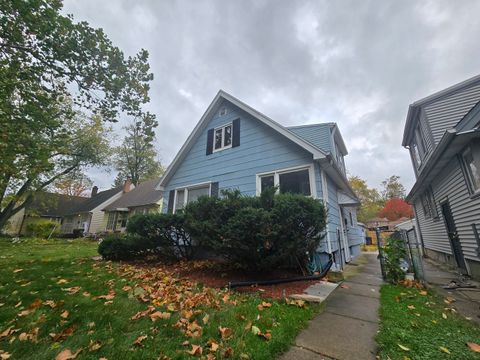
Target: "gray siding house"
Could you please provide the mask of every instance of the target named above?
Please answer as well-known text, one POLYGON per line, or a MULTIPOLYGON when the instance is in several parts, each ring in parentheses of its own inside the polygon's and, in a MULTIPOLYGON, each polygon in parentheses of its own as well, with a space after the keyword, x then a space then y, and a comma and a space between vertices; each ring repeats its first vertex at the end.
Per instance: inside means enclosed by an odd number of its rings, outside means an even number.
POLYGON ((480 278, 479 236, 480 230, 480 75, 410 104, 408 112, 402 145, 409 149, 416 177, 416 182, 407 197, 407 201, 414 205, 415 214, 420 232, 420 239, 425 255, 458 268, 461 273, 480 278))
POLYGON ((174 212, 202 195, 219 196, 221 189, 238 189, 244 194, 252 196, 259 195, 263 188, 274 185, 279 187, 279 191, 299 193, 309 196, 324 202, 328 210, 327 233, 319 251, 333 253, 338 268, 360 252, 360 247, 363 241, 361 228, 357 224, 356 211, 359 201, 347 181, 344 157, 348 153, 336 123, 329 123, 290 127, 283 126, 225 92, 220 90, 162 177, 158 189, 164 191, 163 212, 174 212))

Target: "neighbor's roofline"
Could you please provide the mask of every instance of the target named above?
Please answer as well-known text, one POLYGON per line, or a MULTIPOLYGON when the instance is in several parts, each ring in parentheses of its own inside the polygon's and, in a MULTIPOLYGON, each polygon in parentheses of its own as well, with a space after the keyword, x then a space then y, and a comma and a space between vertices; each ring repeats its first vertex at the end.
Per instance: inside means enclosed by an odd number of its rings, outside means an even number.
POLYGON ((161 190, 169 180, 178 167, 180 163, 184 158, 193 145, 195 140, 199 137, 206 125, 207 120, 209 120, 211 114, 215 111, 218 104, 222 99, 228 101, 262 122, 306 150, 312 154, 314 159, 318 159, 325 158, 326 153, 317 147, 303 139, 286 128, 260 112, 224 91, 220 90, 214 98, 189 136, 165 172, 157 187, 157 188, 161 190))
POLYGON ((407 146, 409 145, 412 133, 412 127, 414 120, 418 114, 419 108, 422 106, 440 98, 444 96, 449 95, 454 92, 480 81, 480 74, 453 85, 428 96, 416 101, 409 105, 409 109, 407 114, 406 123, 404 129, 404 134, 402 142, 402 146, 407 146))

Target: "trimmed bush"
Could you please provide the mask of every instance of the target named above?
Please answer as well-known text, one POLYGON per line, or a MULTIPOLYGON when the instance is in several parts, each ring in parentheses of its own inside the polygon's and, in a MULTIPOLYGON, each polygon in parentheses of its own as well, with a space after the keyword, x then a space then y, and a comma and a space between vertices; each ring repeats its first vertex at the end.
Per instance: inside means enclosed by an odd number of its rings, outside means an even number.
POLYGON ((140 239, 133 239, 129 236, 118 234, 111 234, 104 238, 100 243, 98 249, 99 254, 106 260, 111 260, 115 261, 132 259, 136 254, 137 243, 136 245, 134 241, 140 239))
POLYGON ((322 238, 322 234, 326 225, 326 216, 324 207, 320 201, 297 194, 283 194, 275 195, 275 188, 264 192, 260 197, 251 197, 243 196, 237 191, 224 192, 222 199, 204 197, 193 203, 187 205, 184 210, 186 231, 190 233, 197 243, 208 246, 217 254, 242 267, 253 270, 265 270, 284 265, 292 264, 305 266, 308 261, 308 255, 317 248, 322 238))
POLYGON ((53 237, 60 232, 60 224, 54 221, 42 219, 39 219, 27 224, 26 229, 29 234, 33 236, 46 239, 51 233, 53 237))
POLYGON ((298 194, 283 194, 275 195, 275 188, 262 193, 260 197, 242 196, 238 190, 222 192, 222 198, 208 197, 201 197, 196 201, 187 205, 183 210, 175 214, 154 214, 138 215, 128 220, 126 237, 109 238, 103 241, 98 251, 106 258, 122 260, 148 254, 154 254, 166 260, 179 259, 191 259, 195 254, 195 250, 201 247, 209 248, 214 254, 222 257, 231 263, 250 270, 268 270, 276 267, 292 265, 306 267, 309 255, 317 249, 322 238, 326 224, 326 214, 323 205, 320 201, 298 194))

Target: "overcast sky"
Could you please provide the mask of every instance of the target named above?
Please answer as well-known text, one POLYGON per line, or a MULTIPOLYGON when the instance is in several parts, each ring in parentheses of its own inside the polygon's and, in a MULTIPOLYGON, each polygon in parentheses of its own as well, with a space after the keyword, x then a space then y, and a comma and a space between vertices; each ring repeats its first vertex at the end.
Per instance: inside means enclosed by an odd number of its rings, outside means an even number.
MULTIPOLYGON (((75 20, 86 20, 94 27, 102 27, 112 41, 128 55, 132 55, 142 48, 149 50, 151 67, 155 78, 152 84, 150 110, 155 113, 159 122, 157 140, 163 164, 169 164, 219 89, 225 90, 283 125, 294 125, 323 122, 337 122, 349 151, 346 161, 349 173, 366 179, 369 185, 378 187, 383 179, 393 174, 399 175, 408 189, 413 185, 414 177, 408 151, 400 146, 407 109, 411 102, 480 73, 479 21, 480 1, 353 1, 231 0, 202 1, 116 0, 67 0, 63 11, 74 15, 75 20)), ((108 176, 97 169, 88 173, 100 188, 108 188, 116 174, 108 176)))

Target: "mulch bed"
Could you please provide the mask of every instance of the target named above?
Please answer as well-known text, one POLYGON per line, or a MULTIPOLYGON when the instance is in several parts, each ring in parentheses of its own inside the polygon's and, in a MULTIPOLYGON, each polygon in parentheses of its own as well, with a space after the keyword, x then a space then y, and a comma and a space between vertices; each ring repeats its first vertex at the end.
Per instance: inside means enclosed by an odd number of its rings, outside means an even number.
MULTIPOLYGON (((292 270, 280 269, 265 273, 255 273, 249 272, 239 269, 233 269, 220 261, 210 260, 200 260, 170 264, 166 264, 153 261, 138 263, 134 264, 138 266, 159 267, 174 274, 179 278, 186 278, 213 288, 223 288, 227 287, 229 282, 246 281, 256 281, 280 279, 302 276, 303 275, 292 270)), ((243 293, 257 293, 264 298, 269 298, 280 299, 293 294, 301 294, 310 286, 320 281, 317 280, 310 280, 306 281, 299 281, 280 284, 242 287, 235 288, 234 290, 243 293)))

